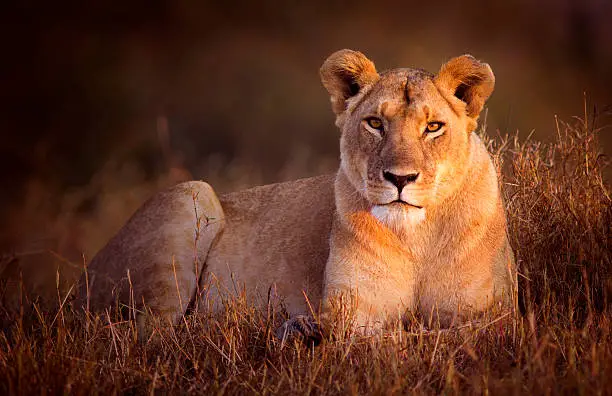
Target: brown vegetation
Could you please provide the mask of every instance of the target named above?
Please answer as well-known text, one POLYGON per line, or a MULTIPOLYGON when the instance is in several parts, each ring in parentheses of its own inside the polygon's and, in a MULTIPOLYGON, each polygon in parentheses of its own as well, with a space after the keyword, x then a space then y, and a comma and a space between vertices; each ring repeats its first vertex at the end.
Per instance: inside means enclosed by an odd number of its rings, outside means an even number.
POLYGON ((157 329, 154 339, 143 345, 136 342, 136 328, 130 321, 116 321, 104 315, 95 317, 72 311, 65 295, 58 293, 59 311, 48 315, 24 296, 23 308, 33 307, 31 316, 23 310, 0 335, 0 394, 59 393, 83 394, 136 393, 318 393, 439 393, 443 391, 477 393, 610 393, 607 384, 612 373, 611 275, 612 265, 612 202, 609 187, 602 178, 606 159, 600 154, 595 127, 584 119, 571 125, 559 123, 556 142, 549 144, 513 141, 489 142, 503 174, 511 240, 516 253, 520 276, 519 308, 513 317, 492 315, 475 323, 448 330, 425 329, 417 318, 403 326, 392 322, 383 336, 370 338, 338 332, 316 348, 281 344, 272 332, 282 321, 283 312, 253 308, 244 296, 225 303, 223 313, 187 316, 181 326, 157 329))

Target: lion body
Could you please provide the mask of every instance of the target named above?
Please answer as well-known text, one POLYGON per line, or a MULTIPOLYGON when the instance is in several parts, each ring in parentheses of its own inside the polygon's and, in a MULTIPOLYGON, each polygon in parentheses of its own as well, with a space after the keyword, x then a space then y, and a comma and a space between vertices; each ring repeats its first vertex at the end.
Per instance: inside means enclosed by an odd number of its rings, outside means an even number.
POLYGON ((310 308, 328 310, 331 300, 340 294, 356 295, 358 324, 381 322, 386 316, 407 310, 436 314, 442 324, 449 324, 458 316, 487 309, 496 301, 507 302, 514 286, 514 260, 506 232, 506 220, 495 167, 483 143, 473 131, 478 114, 492 89, 493 77, 488 66, 468 57, 456 58, 443 66, 438 76, 411 69, 398 69, 379 75, 371 62, 360 53, 344 50, 332 55, 321 68, 322 81, 330 93, 341 134, 341 166, 336 174, 259 187, 219 196, 205 182, 186 182, 149 200, 93 260, 79 294, 83 305, 98 310, 116 304, 146 306, 176 322, 194 300, 218 307, 224 296, 243 292, 262 303, 278 297, 292 315, 308 314, 310 308))

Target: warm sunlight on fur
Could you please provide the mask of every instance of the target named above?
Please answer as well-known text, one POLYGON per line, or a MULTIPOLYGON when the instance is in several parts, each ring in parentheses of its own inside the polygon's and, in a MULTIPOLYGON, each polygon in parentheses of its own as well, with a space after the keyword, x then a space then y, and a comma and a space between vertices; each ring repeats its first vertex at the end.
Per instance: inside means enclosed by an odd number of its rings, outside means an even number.
POLYGON ((92 261, 81 281, 78 303, 85 308, 99 311, 110 307, 138 309, 138 323, 147 324, 143 306, 176 324, 189 307, 197 311, 201 305, 219 307, 223 295, 245 290, 247 295, 263 304, 270 297, 278 297, 292 316, 308 315, 321 308, 325 315, 332 297, 344 294, 356 295, 357 327, 378 328, 389 315, 399 311, 432 316, 445 327, 486 309, 496 302, 509 303, 515 285, 514 260, 506 232, 506 220, 495 168, 488 151, 474 132, 481 109, 494 88, 494 76, 489 66, 465 54, 444 64, 437 75, 414 69, 395 69, 379 74, 372 62, 359 52, 344 50, 332 54, 321 67, 321 81, 330 94, 337 125, 342 133, 340 141, 341 166, 336 174, 253 188, 249 190, 218 196, 206 182, 189 182, 160 193, 144 204, 92 261), (212 278, 217 287, 208 287, 212 278))

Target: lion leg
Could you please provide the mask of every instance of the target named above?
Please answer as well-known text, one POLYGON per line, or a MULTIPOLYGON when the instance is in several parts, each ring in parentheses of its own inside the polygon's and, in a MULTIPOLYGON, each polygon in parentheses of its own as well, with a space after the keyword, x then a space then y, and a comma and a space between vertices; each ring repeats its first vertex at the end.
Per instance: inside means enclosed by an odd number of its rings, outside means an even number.
POLYGON ((381 334, 384 322, 381 314, 368 309, 359 303, 359 294, 354 290, 347 289, 343 292, 329 293, 323 303, 323 311, 315 317, 311 315, 295 315, 283 323, 276 331, 275 336, 284 343, 299 340, 309 346, 317 346, 325 339, 331 336, 342 339, 346 337, 361 336, 373 336, 381 334))
POLYGON ((203 182, 187 182, 155 195, 140 208, 120 231, 94 258, 87 269, 87 274, 82 276, 76 304, 93 311, 103 312, 109 308, 136 320, 144 335, 149 333, 150 314, 160 317, 163 322, 176 324, 185 312, 195 293, 210 247, 223 226, 223 211, 216 195, 210 186, 203 182))

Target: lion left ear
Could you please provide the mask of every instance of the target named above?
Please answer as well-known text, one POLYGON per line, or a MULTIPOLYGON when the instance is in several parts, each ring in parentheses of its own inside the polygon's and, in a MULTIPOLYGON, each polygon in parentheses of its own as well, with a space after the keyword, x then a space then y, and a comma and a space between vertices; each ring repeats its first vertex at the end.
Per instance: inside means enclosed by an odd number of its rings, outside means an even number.
POLYGON ((475 119, 480 113, 486 101, 492 93, 495 83, 495 77, 489 65, 479 61, 470 55, 463 55, 452 59, 443 65, 434 80, 435 84, 441 89, 453 95, 465 103, 467 115, 475 119))
POLYGON ((379 78, 373 62, 360 52, 346 49, 335 52, 329 56, 320 69, 321 80, 330 95, 333 110, 336 115, 342 114, 346 109, 346 103, 348 99, 356 95, 366 87, 375 83, 379 78))

